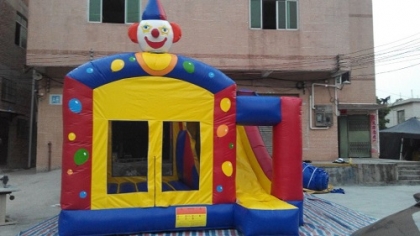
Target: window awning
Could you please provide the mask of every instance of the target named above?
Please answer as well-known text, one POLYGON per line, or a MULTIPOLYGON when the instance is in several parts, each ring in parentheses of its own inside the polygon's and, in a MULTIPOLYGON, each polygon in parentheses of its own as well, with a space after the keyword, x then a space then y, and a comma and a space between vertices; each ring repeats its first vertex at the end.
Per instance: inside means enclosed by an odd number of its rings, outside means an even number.
POLYGON ((11 119, 16 116, 21 115, 23 115, 15 111, 11 110, 0 109, 0 117, 2 117, 6 118, 11 119))

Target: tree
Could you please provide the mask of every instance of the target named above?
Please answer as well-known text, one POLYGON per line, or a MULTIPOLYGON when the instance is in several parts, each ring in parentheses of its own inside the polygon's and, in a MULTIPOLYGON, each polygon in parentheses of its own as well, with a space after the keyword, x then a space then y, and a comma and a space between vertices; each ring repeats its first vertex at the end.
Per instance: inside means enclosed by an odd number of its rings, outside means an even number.
POLYGON ((390 109, 387 105, 388 103, 389 98, 390 100, 390 96, 387 96, 389 97, 379 99, 378 97, 376 98, 377 102, 377 104, 386 105, 382 108, 378 109, 378 113, 379 127, 380 130, 388 128, 386 126, 387 122, 388 124, 390 120, 385 118, 388 113, 389 115, 390 109))

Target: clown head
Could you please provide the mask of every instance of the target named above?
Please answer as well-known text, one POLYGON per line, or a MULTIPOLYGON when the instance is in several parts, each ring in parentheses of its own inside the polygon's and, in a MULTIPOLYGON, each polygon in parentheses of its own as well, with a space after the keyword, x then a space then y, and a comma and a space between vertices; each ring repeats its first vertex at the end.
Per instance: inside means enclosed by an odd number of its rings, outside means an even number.
POLYGON ((132 41, 139 44, 142 51, 149 52, 164 53, 168 52, 173 43, 177 42, 181 37, 181 29, 177 24, 170 22, 166 21, 166 15, 162 6, 161 5, 159 0, 149 0, 148 4, 142 16, 142 20, 140 23, 136 23, 130 26, 128 34, 132 41))

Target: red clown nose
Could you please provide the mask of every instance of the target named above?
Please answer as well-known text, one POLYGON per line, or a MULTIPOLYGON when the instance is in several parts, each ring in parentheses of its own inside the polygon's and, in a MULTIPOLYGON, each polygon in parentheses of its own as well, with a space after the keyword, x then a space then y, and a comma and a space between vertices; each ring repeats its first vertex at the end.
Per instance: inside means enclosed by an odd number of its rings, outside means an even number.
POLYGON ((159 35, 159 30, 155 28, 155 30, 154 28, 151 32, 151 34, 154 38, 158 38, 160 34, 159 35))

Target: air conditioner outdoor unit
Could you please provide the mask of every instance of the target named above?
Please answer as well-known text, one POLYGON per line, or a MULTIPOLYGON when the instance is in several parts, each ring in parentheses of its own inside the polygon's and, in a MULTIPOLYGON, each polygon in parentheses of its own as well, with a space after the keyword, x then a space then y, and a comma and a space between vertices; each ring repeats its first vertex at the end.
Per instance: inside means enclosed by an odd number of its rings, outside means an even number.
POLYGON ((315 105, 315 126, 318 127, 329 127, 333 125, 333 118, 332 105, 315 105))

